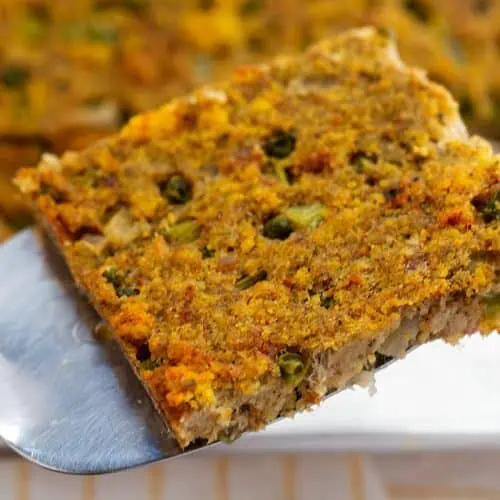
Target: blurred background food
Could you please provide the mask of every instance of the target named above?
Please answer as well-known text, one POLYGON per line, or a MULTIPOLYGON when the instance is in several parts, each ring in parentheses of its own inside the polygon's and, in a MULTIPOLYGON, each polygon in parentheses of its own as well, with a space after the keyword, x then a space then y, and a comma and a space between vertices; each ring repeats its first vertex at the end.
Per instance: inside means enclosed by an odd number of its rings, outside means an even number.
POLYGON ((34 164, 42 152, 81 148, 118 128, 134 113, 150 108, 205 81, 222 79, 237 64, 264 61, 277 53, 297 51, 332 32, 355 26, 372 24, 395 33, 404 61, 425 68, 433 79, 446 85, 456 97, 471 130, 500 137, 500 0, 70 0, 0 0, 0 226, 0 241, 29 222, 29 212, 10 183, 11 176, 18 167, 34 164))

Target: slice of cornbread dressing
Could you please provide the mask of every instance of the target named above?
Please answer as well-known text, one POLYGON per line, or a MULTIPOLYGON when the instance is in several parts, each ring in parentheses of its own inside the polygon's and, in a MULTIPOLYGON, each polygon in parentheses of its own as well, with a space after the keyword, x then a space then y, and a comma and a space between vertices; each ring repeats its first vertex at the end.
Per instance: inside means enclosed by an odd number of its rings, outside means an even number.
POLYGON ((313 46, 303 56, 277 59, 271 66, 239 67, 228 84, 202 89, 131 120, 119 134, 79 154, 67 153, 62 158, 46 155, 37 169, 24 169, 17 175, 18 186, 32 199, 42 222, 60 245, 76 281, 108 324, 182 447, 197 439, 234 438, 245 430, 261 428, 268 421, 319 402, 327 392, 344 387, 388 357, 400 356, 411 346, 437 338, 454 341, 477 330, 487 334, 500 324, 500 164, 485 141, 468 137, 451 96, 417 70, 404 68, 388 35, 368 28, 345 33, 313 46))

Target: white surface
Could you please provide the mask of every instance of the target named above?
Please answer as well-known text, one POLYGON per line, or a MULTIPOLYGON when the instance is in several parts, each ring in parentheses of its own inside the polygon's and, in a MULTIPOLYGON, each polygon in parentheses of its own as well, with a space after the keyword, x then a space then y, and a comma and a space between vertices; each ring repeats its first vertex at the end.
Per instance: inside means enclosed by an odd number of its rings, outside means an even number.
POLYGON ((441 342, 436 342, 418 348, 402 360, 379 372, 376 378, 377 393, 371 398, 366 389, 358 388, 345 391, 332 397, 313 411, 298 415, 293 419, 285 419, 271 426, 265 431, 247 436, 228 447, 219 448, 214 451, 281 450, 363 450, 376 451, 399 450, 438 450, 460 448, 500 448, 500 335, 493 334, 486 338, 476 335, 464 340, 460 346, 452 347, 441 342))

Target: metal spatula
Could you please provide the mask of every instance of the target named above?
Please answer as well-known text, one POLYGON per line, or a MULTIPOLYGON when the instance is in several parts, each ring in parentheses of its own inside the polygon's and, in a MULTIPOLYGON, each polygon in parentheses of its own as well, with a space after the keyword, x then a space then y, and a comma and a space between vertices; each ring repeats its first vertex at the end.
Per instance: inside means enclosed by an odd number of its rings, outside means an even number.
POLYGON ((68 271, 57 255, 37 233, 29 229, 0 246, 0 436, 15 450, 30 460, 55 470, 79 474, 111 472, 173 457, 200 447, 196 446, 183 451, 165 431, 142 387, 115 346, 98 340, 93 332, 99 320, 93 311, 72 285, 68 271))
POLYGON ((54 249, 36 231, 28 230, 16 236, 0 248, 0 436, 16 451, 28 459, 50 469, 75 474, 91 474, 112 472, 174 457, 205 447, 203 442, 181 451, 173 437, 169 436, 140 383, 115 345, 98 339, 93 331, 100 320, 73 285, 68 271, 54 249))

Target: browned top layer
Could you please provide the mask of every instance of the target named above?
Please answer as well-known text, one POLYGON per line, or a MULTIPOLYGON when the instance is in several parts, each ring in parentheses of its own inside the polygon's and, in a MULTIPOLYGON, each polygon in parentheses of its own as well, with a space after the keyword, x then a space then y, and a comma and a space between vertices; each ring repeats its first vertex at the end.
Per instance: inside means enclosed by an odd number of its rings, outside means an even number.
POLYGON ((127 116, 150 109, 207 81, 225 79, 236 64, 268 61, 276 53, 294 53, 312 42, 349 27, 372 25, 395 30, 404 60, 428 70, 433 80, 444 83, 459 101, 467 123, 494 138, 500 134, 500 57, 500 3, 489 0, 280 0, 0 0, 0 213, 14 230, 26 224, 25 208, 14 195, 10 182, 9 166, 30 165, 37 163, 41 149, 59 153, 68 149, 81 149, 120 128, 127 116))
POLYGON ((123 342, 167 412, 185 411, 214 403, 217 389, 256 392, 267 377, 278 377, 277 355, 285 350, 301 352, 306 358, 313 349, 339 348, 353 340, 374 337, 397 326, 403 313, 429 301, 488 293, 495 281, 495 269, 490 257, 500 251, 499 164, 486 142, 468 139, 448 92, 426 80, 419 71, 403 68, 387 35, 365 28, 321 42, 299 57, 280 59, 270 66, 240 67, 229 84, 204 89, 133 119, 119 134, 79 154, 69 153, 59 159, 47 155, 36 170, 22 170, 17 181, 23 191, 32 197, 59 240, 75 276, 123 342))

